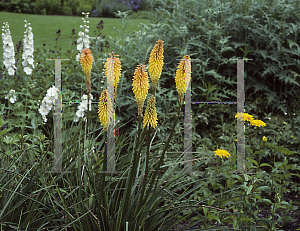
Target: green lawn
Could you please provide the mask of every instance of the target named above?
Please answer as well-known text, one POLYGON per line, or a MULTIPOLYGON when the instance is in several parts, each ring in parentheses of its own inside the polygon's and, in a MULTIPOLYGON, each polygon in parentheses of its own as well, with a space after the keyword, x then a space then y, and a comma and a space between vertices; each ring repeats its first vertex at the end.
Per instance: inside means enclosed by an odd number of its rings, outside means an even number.
MULTIPOLYGON (((84 31, 80 27, 83 23, 82 17, 72 16, 62 16, 23 14, 19 13, 1 12, 0 15, 1 29, 5 22, 9 22, 9 27, 14 45, 15 53, 16 51, 16 44, 21 40, 23 43, 25 28, 25 24, 24 20, 27 20, 27 23, 31 23, 32 30, 34 37, 34 50, 38 47, 42 47, 45 42, 46 48, 54 50, 54 46, 56 45, 57 31, 61 29, 61 35, 57 43, 57 45, 62 47, 62 51, 63 53, 71 49, 72 33, 72 29, 75 29, 76 35, 76 40, 78 37, 78 31, 84 31)), ((100 31, 109 40, 108 36, 118 39, 121 39, 121 35, 112 27, 122 30, 122 23, 120 18, 104 18, 88 17, 89 34, 90 37, 96 37, 95 29, 98 35, 97 25, 102 19, 104 23, 104 28, 100 31)), ((150 21, 146 19, 126 19, 125 22, 128 22, 123 34, 127 34, 140 29, 138 25, 142 22, 149 26, 150 21)), ((3 42, 1 36, 0 55, 0 60, 3 61, 3 42)), ((64 59, 69 57, 60 57, 64 59)))

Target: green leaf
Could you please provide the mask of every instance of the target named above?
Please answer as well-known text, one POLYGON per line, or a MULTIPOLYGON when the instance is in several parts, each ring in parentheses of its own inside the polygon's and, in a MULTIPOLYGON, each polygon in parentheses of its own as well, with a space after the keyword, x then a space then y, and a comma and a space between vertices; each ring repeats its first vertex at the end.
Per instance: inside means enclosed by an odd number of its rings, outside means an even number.
POLYGON ((240 218, 240 221, 245 221, 254 222, 252 219, 245 217, 244 218, 240 218))
POLYGON ((237 178, 240 182, 244 182, 244 180, 238 175, 234 175, 236 174, 232 175, 233 177, 237 178))
POLYGON ((251 155, 253 152, 249 147, 245 147, 249 152, 251 155))
POLYGON ((273 204, 269 199, 261 199, 256 202, 261 203, 273 204))
POLYGON ((221 223, 219 218, 216 216, 211 214, 207 216, 209 217, 208 218, 215 220, 217 220, 219 224, 220 223, 221 223))
POLYGON ((272 169, 272 166, 271 165, 266 163, 262 163, 260 166, 260 167, 267 166, 271 167, 272 169))
POLYGON ((249 161, 257 166, 258 165, 257 161, 253 160, 254 159, 247 158, 249 161))
POLYGON ((277 152, 278 151, 282 152, 287 155, 291 155, 299 152, 295 151, 291 151, 288 149, 280 146, 280 147, 277 148, 277 152))
POLYGON ((206 218, 208 212, 208 208, 204 207, 203 206, 203 211, 205 215, 206 218))
POLYGON ((258 189, 257 187, 255 191, 260 191, 269 189, 269 186, 259 186, 258 189))
POLYGON ((252 154, 263 154, 265 152, 263 151, 257 151, 252 154))
POLYGON ((249 195, 253 187, 253 185, 250 185, 248 189, 247 190, 247 195, 249 195))

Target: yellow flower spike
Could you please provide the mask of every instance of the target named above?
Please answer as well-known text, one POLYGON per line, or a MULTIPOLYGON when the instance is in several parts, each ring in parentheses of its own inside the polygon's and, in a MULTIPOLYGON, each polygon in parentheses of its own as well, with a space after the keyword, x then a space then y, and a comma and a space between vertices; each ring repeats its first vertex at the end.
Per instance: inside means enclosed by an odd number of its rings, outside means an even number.
POLYGON ((157 115, 155 105, 155 99, 153 94, 149 99, 148 102, 147 107, 146 109, 143 124, 144 122, 143 129, 145 126, 149 126, 149 123, 154 129, 157 125, 157 115))
POLYGON ((133 83, 132 84, 133 88, 132 88, 134 95, 135 95, 138 107, 138 115, 142 115, 142 111, 144 103, 145 100, 148 92, 149 86, 149 80, 147 72, 145 70, 146 66, 144 65, 138 65, 136 68, 134 75, 133 83))
POLYGON ((263 141, 266 142, 267 140, 267 139, 264 135, 263 137, 263 141))
POLYGON ((91 90, 91 85, 90 78, 92 66, 93 61, 93 57, 89 48, 85 48, 87 49, 83 49, 81 54, 81 58, 80 62, 83 69, 84 74, 85 74, 87 88, 90 92, 91 90))
POLYGON ((221 157, 221 158, 225 157, 229 158, 228 157, 231 155, 225 150, 216 149, 218 150, 213 152, 217 153, 214 155, 217 155, 221 157))
POLYGON ((155 45, 150 55, 149 62, 149 73, 151 80, 153 84, 154 91, 152 92, 155 92, 159 78, 160 78, 164 62, 163 61, 164 56, 163 55, 164 50, 163 49, 163 42, 165 41, 159 40, 155 42, 159 43, 155 45))
POLYGON ((109 81, 110 86, 114 85, 114 99, 116 99, 117 86, 119 81, 119 79, 121 76, 121 64, 120 59, 114 56, 118 56, 120 55, 115 55, 112 51, 112 54, 110 54, 111 58, 107 58, 106 60, 105 67, 105 77, 108 78, 108 83, 109 81))
MULTIPOLYGON (((185 64, 185 80, 188 84, 189 83, 191 79, 191 61, 190 59, 186 54, 185 59, 186 57, 185 64)), ((187 83, 185 90, 185 93, 188 87, 188 85, 187 83)))
POLYGON ((107 89, 104 89, 101 94, 99 98, 99 102, 98 107, 99 105, 98 112, 98 116, 100 120, 101 124, 106 131, 107 131, 108 125, 113 115, 113 106, 108 92, 107 89))
POLYGON ((179 101, 183 101, 183 97, 187 89, 189 83, 191 79, 191 70, 190 59, 188 55, 186 55, 182 58, 186 59, 181 61, 177 68, 175 80, 176 84, 177 91, 179 95, 179 101), (187 71, 186 69, 187 66, 187 71), (186 82, 187 84, 184 83, 186 82))

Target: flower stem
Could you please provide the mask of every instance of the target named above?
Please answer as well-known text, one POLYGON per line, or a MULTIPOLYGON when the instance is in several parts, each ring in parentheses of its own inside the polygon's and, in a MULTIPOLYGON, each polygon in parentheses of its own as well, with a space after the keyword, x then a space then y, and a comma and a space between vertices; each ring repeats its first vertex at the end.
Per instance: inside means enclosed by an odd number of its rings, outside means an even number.
MULTIPOLYGON (((107 133, 106 131, 105 136, 104 150, 103 157, 103 161, 102 176, 101 182, 100 197, 100 211, 103 211, 100 213, 102 218, 104 218, 106 217, 105 214, 106 213, 104 204, 105 202, 105 191, 104 193, 105 185, 105 174, 107 173, 103 172, 107 170, 106 167, 106 149, 107 137, 107 133)), ((106 224, 103 224, 103 227, 106 227, 106 224)), ((105 222, 105 219, 104 220, 105 222)))
POLYGON ((136 211, 139 211, 142 205, 145 202, 146 198, 145 199, 143 198, 144 196, 145 189, 146 185, 146 181, 148 176, 149 170, 149 160, 150 144, 150 128, 151 128, 149 125, 148 135, 147 150, 145 173, 142 180, 142 192, 141 192, 139 204, 136 211))
MULTIPOLYGON (((136 174, 137 170, 137 166, 139 161, 142 144, 141 146, 140 144, 140 140, 143 141, 140 138, 141 122, 141 113, 139 116, 138 135, 134 151, 134 157, 132 171, 131 169, 130 174, 125 187, 126 188, 125 193, 124 205, 123 210, 126 214, 127 211, 127 217, 126 215, 122 222, 125 223, 125 222, 128 217, 130 213, 128 213, 129 207, 129 198, 131 194, 133 182, 135 179, 136 174), (138 146, 140 145, 140 149, 138 151, 138 146)), ((144 137, 146 131, 146 127, 145 127, 141 136, 141 138, 144 137)), ((121 224, 124 225, 126 224, 121 224)))
MULTIPOLYGON (((89 105, 90 95, 90 91, 88 91, 88 106, 86 122, 85 127, 84 145, 84 164, 87 168, 88 166, 88 146, 86 140, 88 132, 88 125, 89 109, 89 105)), ((86 192, 87 182, 87 177, 85 173, 84 177, 85 185, 85 190, 86 192)))
MULTIPOLYGON (((164 155, 169 145, 169 143, 174 132, 175 127, 177 123, 179 117, 181 106, 181 101, 179 101, 179 103, 177 111, 177 115, 174 121, 174 123, 172 127, 172 129, 170 133, 167 141, 165 145, 159 161, 156 168, 155 173, 153 173, 151 182, 148 190, 146 195, 146 199, 148 197, 151 190, 156 176, 157 176, 159 167, 160 167, 164 158, 164 155)), ((157 178, 155 186, 156 187, 158 182, 158 178, 157 178)))

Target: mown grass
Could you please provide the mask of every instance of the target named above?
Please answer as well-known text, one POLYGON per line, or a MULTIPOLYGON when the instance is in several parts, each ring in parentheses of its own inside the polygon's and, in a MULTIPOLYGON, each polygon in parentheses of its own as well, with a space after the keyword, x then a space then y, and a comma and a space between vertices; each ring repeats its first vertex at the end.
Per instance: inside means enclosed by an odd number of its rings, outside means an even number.
MULTIPOLYGON (((1 25, 6 22, 9 22, 9 27, 14 45, 15 51, 16 53, 16 45, 20 40, 23 43, 25 28, 25 24, 24 20, 31 24, 32 30, 34 37, 34 49, 41 47, 46 44, 46 50, 53 49, 56 44, 56 38, 58 37, 56 31, 61 30, 60 38, 57 41, 57 46, 62 48, 62 55, 72 48, 72 29, 75 29, 76 35, 76 40, 78 37, 78 32, 83 30, 78 26, 83 24, 82 17, 72 16, 41 15, 26 14, 6 12, 1 11, 0 18, 1 25)), ((98 34, 97 25, 102 19, 104 28, 101 31, 101 35, 105 35, 105 39, 111 42, 110 36, 116 39, 121 39, 121 35, 114 28, 121 30, 122 26, 121 20, 118 18, 108 18, 88 17, 89 34, 90 37, 94 37, 98 34)), ((131 19, 125 19, 125 23, 128 23, 123 33, 128 34, 139 30, 138 24, 143 23, 149 26, 150 22, 148 19, 142 19, 131 17, 131 19)), ((0 45, 1 61, 3 58, 3 40, 1 47, 0 45)), ((93 42, 91 38, 89 42, 93 42)), ((66 56, 61 58, 67 58, 66 56)))

